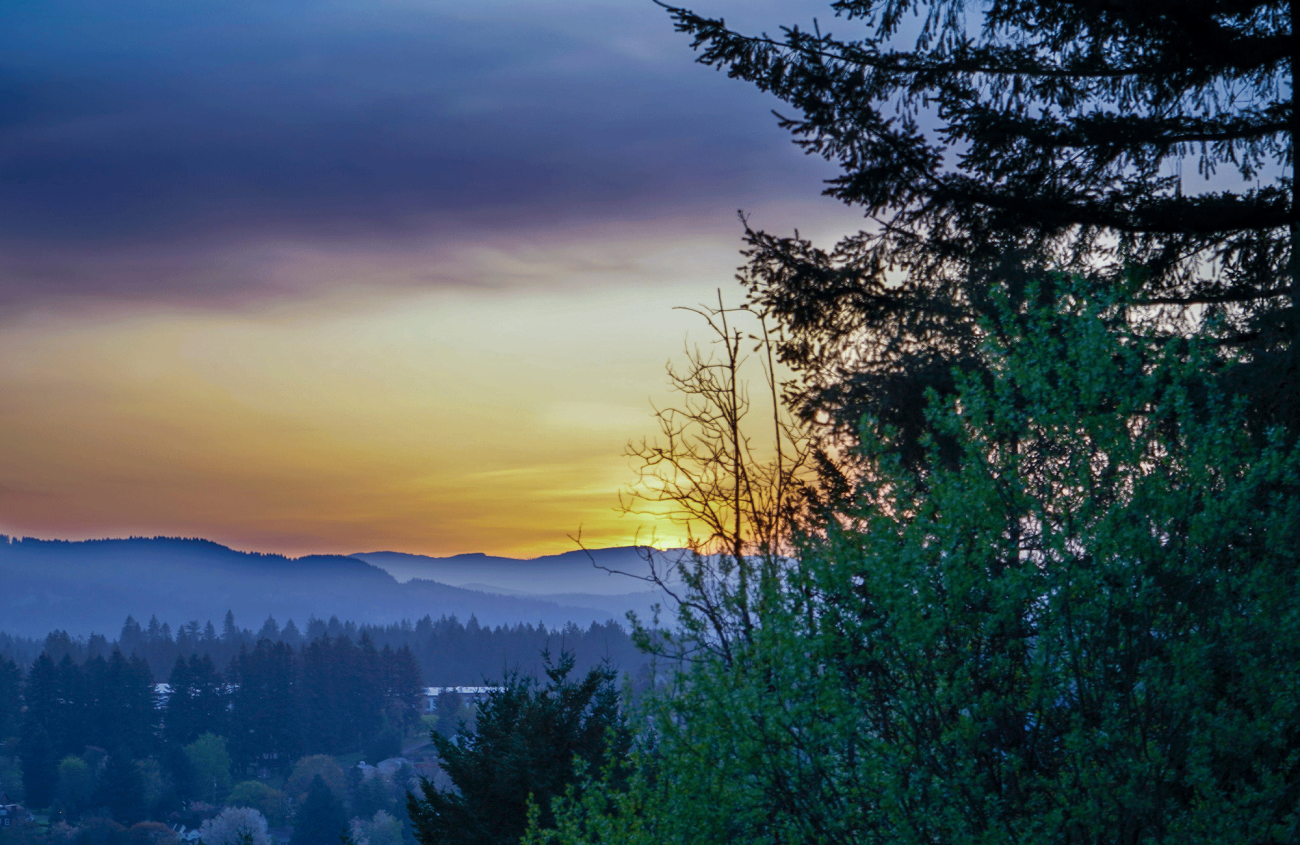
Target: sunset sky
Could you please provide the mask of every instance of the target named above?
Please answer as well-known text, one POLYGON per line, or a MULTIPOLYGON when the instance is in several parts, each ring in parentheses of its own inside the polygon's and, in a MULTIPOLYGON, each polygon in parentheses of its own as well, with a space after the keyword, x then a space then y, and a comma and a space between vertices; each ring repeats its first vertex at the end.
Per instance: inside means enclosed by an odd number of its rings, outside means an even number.
MULTIPOLYGON (((689 337, 704 339, 697 320, 672 308, 724 296, 739 303, 740 208, 758 228, 828 239, 858 226, 854 213, 819 195, 830 166, 806 157, 775 124, 776 101, 695 62, 687 40, 651 0, 428 0, 113 0, 4 3, 0 27, 0 533, 69 539, 135 535, 201 536, 241 549, 297 554, 391 550, 441 555, 478 551, 525 557, 574 549, 571 533, 598 547, 673 536, 671 527, 617 515, 618 491, 633 479, 624 444, 654 431, 650 402, 668 403, 663 368, 689 337)), ((822 1, 706 0, 695 8, 756 32, 826 14, 822 1)))

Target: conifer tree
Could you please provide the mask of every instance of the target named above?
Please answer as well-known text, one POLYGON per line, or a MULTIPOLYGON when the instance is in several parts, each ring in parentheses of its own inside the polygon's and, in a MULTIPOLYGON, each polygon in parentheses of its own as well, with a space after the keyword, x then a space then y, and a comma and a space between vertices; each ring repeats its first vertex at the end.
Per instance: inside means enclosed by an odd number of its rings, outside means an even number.
POLYGON ((223 681, 209 656, 193 654, 188 660, 178 657, 169 679, 172 692, 166 706, 164 722, 164 735, 168 741, 183 745, 189 743, 206 731, 223 736, 227 728, 226 699, 223 693, 223 681))
POLYGON ((97 743, 111 750, 117 750, 133 759, 146 756, 152 749, 157 711, 154 700, 152 676, 143 658, 137 655, 127 659, 120 650, 114 650, 107 662, 101 681, 101 690, 97 696, 99 710, 97 743))
POLYGON ((747 228, 749 262, 743 273, 754 301, 787 330, 783 355, 804 377, 795 397, 809 419, 828 414, 838 434, 853 437, 864 411, 909 433, 905 457, 919 461, 925 389, 953 393, 952 371, 978 365, 979 319, 990 314, 992 288, 1021 289, 1041 266, 1089 274, 1120 287, 1134 287, 1141 302, 1221 313, 1220 344, 1242 348, 1249 365, 1233 371, 1236 387, 1251 393, 1257 416, 1295 428, 1300 417, 1300 367, 1294 341, 1300 330, 1295 166, 1292 74, 1300 43, 1293 33, 1291 0, 1095 2, 1048 0, 838 0, 830 4, 836 19, 783 29, 778 37, 733 31, 724 21, 669 7, 678 29, 692 36, 700 60, 779 97, 794 110, 779 120, 806 150, 839 166, 825 193, 864 211, 869 227, 827 250, 799 237, 777 237, 747 228))
POLYGON ((146 641, 144 632, 140 625, 132 616, 128 614, 118 638, 118 646, 125 654, 131 654, 143 650, 146 641))
POLYGON ((301 658, 303 678, 302 695, 306 730, 305 735, 309 750, 319 753, 342 753, 346 744, 346 736, 350 728, 348 706, 350 678, 354 665, 351 643, 344 638, 336 640, 327 634, 314 640, 302 651, 301 658))
POLYGON ((119 752, 109 754, 101 777, 97 799, 110 809, 114 820, 126 826, 132 825, 143 820, 146 814, 143 795, 144 789, 143 779, 138 766, 127 754, 119 752))
POLYGON ((93 729, 99 726, 91 724, 95 714, 91 709, 97 693, 87 681, 87 674, 83 667, 76 664, 69 655, 64 655, 55 668, 57 696, 53 711, 50 734, 59 756, 82 753, 93 729))
POLYGON ((191 677, 188 663, 184 657, 178 656, 168 677, 169 694, 165 705, 163 731, 164 738, 169 742, 182 745, 192 741, 197 734, 190 735, 193 728, 191 685, 191 677))
POLYGON ((518 841, 527 827, 529 801, 540 807, 544 821, 549 820, 550 802, 578 780, 574 758, 596 770, 627 752, 629 733, 614 685, 615 673, 607 667, 596 667, 578 682, 567 679, 575 663, 572 655, 565 652, 555 664, 544 654, 548 683, 540 690, 532 679, 512 674, 482 705, 475 730, 460 732, 456 742, 436 732, 430 733, 455 790, 439 791, 425 778, 420 779, 424 799, 408 795, 408 813, 421 845, 483 845, 518 841))
POLYGON ((239 765, 247 765, 257 761, 278 768, 285 767, 300 753, 303 741, 302 728, 302 707, 298 660, 289 645, 262 640, 250 651, 242 647, 232 666, 238 687, 233 696, 230 716, 232 753, 239 765))
POLYGON ((403 730, 409 728, 419 720, 423 698, 423 685, 418 663, 409 646, 404 644, 394 652, 386 643, 379 654, 386 715, 389 722, 403 730))
POLYGON ((347 835, 347 822, 341 801, 326 784, 320 775, 315 775, 311 782, 305 798, 295 814, 294 827, 289 845, 338 845, 341 837, 347 835))
POLYGON ((21 723, 22 693, 22 673, 20 667, 12 660, 0 655, 0 745, 7 739, 18 735, 21 723))
POLYGON ((356 654, 356 670, 352 678, 351 703, 354 721, 354 741, 358 747, 377 735, 383 729, 386 692, 384 674, 380 654, 368 632, 362 632, 358 639, 356 654))
POLYGON ((57 732, 59 700, 58 671, 48 654, 42 652, 33 665, 24 684, 25 709, 21 731, 19 751, 23 766, 24 789, 30 802, 37 807, 47 806, 53 797, 57 782, 57 767, 60 749, 55 744, 54 736, 57 732))
POLYGON ((241 641, 240 631, 235 622, 233 611, 228 610, 224 618, 222 636, 222 642, 228 646, 233 647, 241 641))

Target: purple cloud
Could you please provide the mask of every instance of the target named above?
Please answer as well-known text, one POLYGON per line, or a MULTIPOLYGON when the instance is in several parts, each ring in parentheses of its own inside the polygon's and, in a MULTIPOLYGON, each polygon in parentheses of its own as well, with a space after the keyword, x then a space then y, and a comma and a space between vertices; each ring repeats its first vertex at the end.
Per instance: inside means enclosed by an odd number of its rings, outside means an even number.
POLYGON ((559 4, 501 7, 500 16, 469 17, 397 4, 354 4, 63 0, 6 9, 0 31, 0 301, 12 305, 57 296, 128 296, 205 301, 258 294, 267 285, 255 267, 211 266, 225 245, 278 239, 308 243, 358 239, 442 239, 562 223, 571 230, 586 221, 727 212, 757 196, 816 193, 816 171, 774 126, 769 102, 745 86, 698 67, 657 6, 590 7, 576 23, 559 4))

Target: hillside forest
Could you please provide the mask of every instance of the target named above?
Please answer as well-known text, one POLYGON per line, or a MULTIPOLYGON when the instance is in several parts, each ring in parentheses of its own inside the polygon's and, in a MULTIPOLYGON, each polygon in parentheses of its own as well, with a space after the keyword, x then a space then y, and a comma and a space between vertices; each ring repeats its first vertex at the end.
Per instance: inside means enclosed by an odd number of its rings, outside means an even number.
POLYGON ((13 803, 46 810, 50 833, 72 842, 127 841, 135 829, 150 842, 210 823, 223 806, 256 808, 273 827, 291 824, 317 773, 324 778, 315 800, 363 826, 383 812, 380 822, 413 842, 403 798, 418 774, 436 774, 438 766, 403 758, 403 748, 427 749, 430 730, 448 737, 477 716, 473 699, 447 690, 429 703, 424 681, 431 676, 439 687, 481 686, 505 677, 536 676, 547 652, 563 653, 587 670, 607 664, 613 653, 635 651, 628 634, 615 624, 558 630, 528 625, 492 629, 445 618, 383 627, 310 619, 301 633, 290 620, 282 629, 269 618, 257 633, 238 627, 229 613, 219 635, 212 624, 181 626, 176 637, 155 619, 143 627, 128 617, 118 638, 74 638, 58 630, 41 642, 4 635, 0 667, 0 791, 13 803), (401 760, 379 772, 372 765, 386 760, 401 760))

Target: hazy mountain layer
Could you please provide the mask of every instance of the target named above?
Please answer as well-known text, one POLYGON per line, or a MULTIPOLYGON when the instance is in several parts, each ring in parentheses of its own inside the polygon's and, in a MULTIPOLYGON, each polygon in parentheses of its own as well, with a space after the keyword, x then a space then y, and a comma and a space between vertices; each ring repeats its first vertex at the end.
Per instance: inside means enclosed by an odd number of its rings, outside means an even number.
MULTIPOLYGON (((0 631, 38 637, 57 627, 75 635, 118 631, 128 613, 143 621, 153 615, 175 627, 190 620, 213 621, 219 626, 227 610, 233 611, 240 624, 254 627, 269 615, 303 624, 310 615, 379 624, 431 615, 476 616, 481 624, 494 625, 525 621, 557 626, 571 621, 583 625, 613 618, 621 620, 626 609, 643 610, 653 598, 638 580, 617 577, 623 592, 643 594, 622 599, 610 588, 583 607, 584 594, 615 577, 594 568, 590 560, 567 555, 528 561, 473 555, 437 559, 391 553, 357 556, 316 555, 299 558, 236 551, 206 540, 163 538, 70 542, 0 537, 0 631), (392 564, 418 566, 420 561, 434 561, 444 569, 402 570, 398 577, 421 577, 401 584, 393 575, 363 558, 390 560, 392 564), (477 591, 439 581, 435 574, 453 571, 472 575, 461 582, 483 585, 477 591), (527 595, 531 588, 550 594, 566 593, 560 601, 527 595), (510 595, 483 592, 513 584, 510 595)), ((612 549, 594 553, 613 560, 636 559, 634 550, 612 549)))
POLYGON ((636 546, 593 550, 580 550, 525 560, 476 554, 465 554, 442 558, 394 552, 361 553, 352 556, 384 569, 400 582, 416 578, 432 580, 451 585, 479 589, 499 590, 508 594, 573 594, 619 595, 652 591, 651 585, 640 579, 649 574, 651 562, 660 570, 680 552, 655 550, 636 546))

